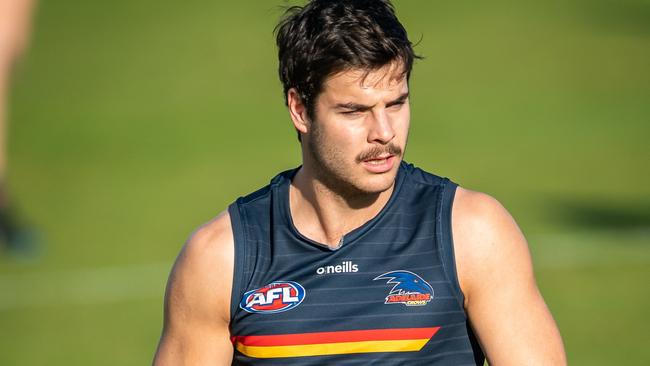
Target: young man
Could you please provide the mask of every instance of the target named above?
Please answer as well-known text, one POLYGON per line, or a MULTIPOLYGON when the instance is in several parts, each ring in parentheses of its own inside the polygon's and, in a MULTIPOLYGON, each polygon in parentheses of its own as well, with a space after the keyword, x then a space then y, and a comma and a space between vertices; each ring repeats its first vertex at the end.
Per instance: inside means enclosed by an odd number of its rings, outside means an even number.
POLYGON ((276 176, 267 187, 238 200, 226 211, 196 231, 178 257, 167 287, 164 330, 154 363, 158 365, 433 365, 483 365, 485 354, 492 365, 562 365, 566 363, 561 338, 552 317, 536 287, 527 245, 515 222, 497 201, 482 193, 472 192, 403 162, 410 121, 408 80, 415 55, 405 32, 388 0, 313 0, 304 7, 293 7, 277 29, 280 68, 289 114, 301 142, 303 166, 276 176))

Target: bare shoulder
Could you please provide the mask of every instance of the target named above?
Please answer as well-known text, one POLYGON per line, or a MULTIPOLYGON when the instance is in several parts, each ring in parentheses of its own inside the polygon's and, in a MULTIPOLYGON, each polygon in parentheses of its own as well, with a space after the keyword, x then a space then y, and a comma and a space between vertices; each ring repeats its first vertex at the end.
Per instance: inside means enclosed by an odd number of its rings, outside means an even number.
POLYGON ((203 306, 209 314, 219 314, 220 320, 229 321, 230 291, 234 261, 234 242, 230 218, 228 212, 224 211, 212 220, 198 228, 190 237, 183 247, 176 261, 169 280, 167 302, 173 302, 182 297, 182 303, 192 304, 193 309, 200 310, 203 306))
POLYGON ((155 366, 187 364, 199 364, 230 365, 232 358, 232 345, 229 339, 230 299, 234 260, 234 242, 229 215, 226 211, 196 230, 185 244, 177 258, 169 278, 165 295, 165 309, 163 331, 154 360, 155 366))
POLYGON ((469 224, 473 225, 472 229, 493 229, 495 225, 508 225, 514 223, 510 215, 500 202, 490 195, 480 192, 472 191, 458 186, 454 201, 453 214, 455 219, 463 221, 464 224, 469 224))
POLYGON ((207 265, 215 264, 214 261, 228 261, 232 262, 234 251, 234 242, 230 217, 228 210, 222 212, 217 216, 194 231, 182 249, 179 259, 187 260, 207 265))
POLYGON ((452 214, 452 227, 459 278, 463 290, 466 296, 466 302, 470 301, 475 285, 480 284, 480 288, 485 288, 485 279, 492 278, 498 281, 498 276, 507 276, 514 271, 520 276, 531 277, 527 279, 532 281, 532 265, 527 243, 521 231, 513 218, 499 201, 487 194, 458 187, 455 197, 452 214))

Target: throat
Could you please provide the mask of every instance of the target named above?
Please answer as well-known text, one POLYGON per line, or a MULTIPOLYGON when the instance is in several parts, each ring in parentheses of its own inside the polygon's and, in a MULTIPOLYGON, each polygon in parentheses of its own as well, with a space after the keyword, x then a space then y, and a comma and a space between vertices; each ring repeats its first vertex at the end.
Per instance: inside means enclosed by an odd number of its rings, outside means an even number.
POLYGON ((292 220, 296 230, 303 236, 331 249, 338 249, 345 242, 345 235, 361 227, 379 214, 390 198, 393 188, 376 194, 358 194, 353 197, 345 197, 328 190, 325 186, 304 181, 301 177, 299 170, 289 188, 289 207, 292 220))

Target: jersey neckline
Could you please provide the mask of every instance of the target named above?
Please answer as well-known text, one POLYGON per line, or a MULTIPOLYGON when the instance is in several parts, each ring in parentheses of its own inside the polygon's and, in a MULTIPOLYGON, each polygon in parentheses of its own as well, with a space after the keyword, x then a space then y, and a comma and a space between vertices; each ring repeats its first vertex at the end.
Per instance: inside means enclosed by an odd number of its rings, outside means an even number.
POLYGON ((285 225, 286 225, 294 238, 323 250, 335 252, 344 246, 349 246, 371 229, 385 214, 394 204, 401 188, 409 165, 405 162, 401 160, 396 177, 394 188, 389 199, 382 209, 372 218, 360 226, 345 234, 341 239, 337 247, 332 248, 327 245, 311 239, 299 232, 294 223, 291 213, 289 202, 289 193, 290 185, 295 175, 302 166, 289 170, 281 174, 282 179, 276 187, 276 191, 278 199, 277 204, 285 225))

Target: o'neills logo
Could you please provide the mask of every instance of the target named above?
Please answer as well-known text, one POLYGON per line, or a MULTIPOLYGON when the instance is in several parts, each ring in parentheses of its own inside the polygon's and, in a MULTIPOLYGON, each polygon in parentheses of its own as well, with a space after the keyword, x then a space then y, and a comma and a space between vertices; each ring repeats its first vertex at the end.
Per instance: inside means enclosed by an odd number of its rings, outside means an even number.
POLYGON ((358 265, 353 263, 352 261, 344 261, 338 265, 330 265, 317 268, 316 272, 318 275, 338 273, 353 273, 358 272, 358 265))

